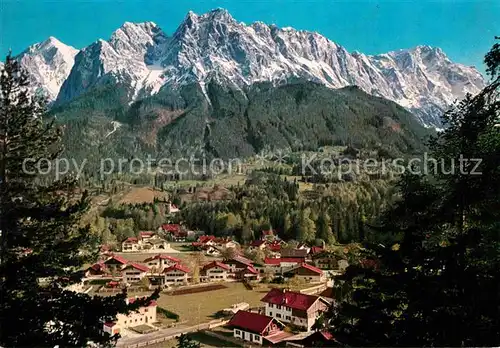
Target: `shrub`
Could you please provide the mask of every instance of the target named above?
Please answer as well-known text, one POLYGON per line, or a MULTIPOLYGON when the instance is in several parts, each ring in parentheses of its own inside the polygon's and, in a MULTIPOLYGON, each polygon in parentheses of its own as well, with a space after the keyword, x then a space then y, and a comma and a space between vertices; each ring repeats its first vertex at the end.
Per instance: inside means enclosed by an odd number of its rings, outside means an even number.
POLYGON ((165 317, 169 319, 174 319, 175 321, 179 321, 180 317, 179 315, 175 313, 161 307, 157 307, 157 312, 165 317))

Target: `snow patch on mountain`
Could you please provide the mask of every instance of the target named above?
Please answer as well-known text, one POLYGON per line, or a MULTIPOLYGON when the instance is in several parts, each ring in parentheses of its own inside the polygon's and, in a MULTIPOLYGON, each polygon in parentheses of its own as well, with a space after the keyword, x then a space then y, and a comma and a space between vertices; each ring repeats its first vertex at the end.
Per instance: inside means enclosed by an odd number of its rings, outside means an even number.
POLYGON ((30 88, 33 93, 41 93, 46 96, 49 102, 53 101, 57 96, 62 85, 68 76, 74 64, 74 58, 79 51, 73 47, 66 45, 54 37, 49 37, 47 40, 33 45, 17 56, 15 57, 20 63, 21 67, 25 69, 30 77, 30 88))
POLYGON ((424 125, 440 127, 439 117, 453 102, 468 93, 476 94, 485 84, 482 76, 476 69, 452 62, 441 49, 423 46, 376 55, 367 55, 357 52, 350 53, 343 47, 315 32, 296 30, 290 27, 283 28, 258 22, 249 25, 236 21, 226 10, 218 9, 202 15, 189 12, 172 36, 168 37, 157 25, 151 22, 135 24, 127 22, 113 34, 108 41, 100 40, 84 49, 77 55, 73 69, 62 87, 57 101, 67 102, 97 85, 110 82, 119 84, 127 89, 130 102, 156 93, 162 88, 176 88, 189 83, 197 83, 204 89, 205 84, 212 80, 238 88, 244 88, 256 82, 269 81, 278 86, 299 79, 313 81, 335 89, 355 84, 370 94, 392 100, 414 112, 424 125))

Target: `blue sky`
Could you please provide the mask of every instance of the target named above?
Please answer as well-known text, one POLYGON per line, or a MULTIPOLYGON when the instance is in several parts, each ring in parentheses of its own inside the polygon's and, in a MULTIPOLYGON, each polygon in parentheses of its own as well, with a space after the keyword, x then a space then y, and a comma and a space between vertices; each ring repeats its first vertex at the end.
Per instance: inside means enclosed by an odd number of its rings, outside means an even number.
POLYGON ((107 39, 123 22, 155 21, 169 34, 174 31, 190 9, 199 14, 218 7, 226 8, 237 20, 249 23, 257 20, 282 26, 292 26, 298 29, 316 31, 352 51, 356 50, 369 54, 381 53, 401 48, 407 48, 422 44, 441 47, 452 60, 469 65, 474 65, 483 71, 482 58, 494 41, 493 37, 500 34, 500 0, 479 0, 475 1, 451 0, 433 1, 419 0, 384 1, 366 0, 340 1, 328 0, 235 0, 231 1, 145 0, 0 0, 0 54, 5 55, 10 47, 17 54, 31 44, 42 41, 51 35, 68 44, 80 49, 99 38, 107 39))

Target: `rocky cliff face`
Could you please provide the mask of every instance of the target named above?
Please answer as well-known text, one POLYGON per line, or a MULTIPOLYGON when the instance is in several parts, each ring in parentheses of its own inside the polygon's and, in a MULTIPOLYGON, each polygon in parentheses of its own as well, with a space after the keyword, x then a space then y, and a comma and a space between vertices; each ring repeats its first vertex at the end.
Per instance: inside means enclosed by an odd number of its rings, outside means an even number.
POLYGON ((67 78, 74 64, 74 58, 78 52, 78 50, 61 42, 53 37, 51 37, 45 41, 31 46, 19 55, 16 58, 22 66, 29 74, 33 93, 41 93, 46 96, 49 101, 55 100, 59 92, 62 85, 67 78))
POLYGON ((356 52, 350 53, 343 47, 315 32, 299 31, 292 28, 281 28, 259 22, 248 25, 238 22, 226 10, 218 9, 202 15, 190 12, 172 36, 168 37, 158 26, 150 22, 136 24, 126 23, 114 33, 108 41, 100 40, 81 50, 76 57, 74 65, 67 79, 61 72, 56 80, 34 78, 40 86, 50 86, 53 93, 62 84, 57 100, 61 105, 101 84, 114 83, 126 89, 128 98, 132 101, 155 94, 162 88, 178 88, 186 84, 197 83, 205 90, 205 84, 215 79, 219 83, 243 89, 257 82, 272 82, 276 87, 300 79, 316 82, 331 88, 340 88, 355 84, 372 95, 384 97, 398 103, 414 113, 421 123, 430 127, 440 127, 439 115, 455 100, 461 98, 467 93, 476 94, 484 85, 483 76, 474 68, 452 62, 441 49, 423 46, 371 56, 356 52))

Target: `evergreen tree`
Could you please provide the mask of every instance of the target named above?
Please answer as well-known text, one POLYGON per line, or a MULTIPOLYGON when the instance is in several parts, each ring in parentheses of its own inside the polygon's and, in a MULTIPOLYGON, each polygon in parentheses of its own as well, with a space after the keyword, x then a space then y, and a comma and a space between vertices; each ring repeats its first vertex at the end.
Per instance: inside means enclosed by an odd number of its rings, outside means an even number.
POLYGON ((431 156, 439 161, 430 168, 430 174, 405 174, 400 183, 401 200, 387 212, 381 230, 402 235, 401 241, 391 247, 382 245, 371 246, 361 263, 349 267, 345 275, 336 282, 337 288, 345 294, 339 307, 332 307, 330 314, 334 333, 339 341, 349 345, 376 346, 500 346, 500 258, 500 131, 497 126, 500 115, 500 44, 495 44, 485 60, 492 78, 490 83, 477 97, 468 96, 443 117, 448 127, 430 142, 431 156), (482 159, 476 168, 477 161, 471 159, 482 159))
POLYGON ((118 312, 125 313, 149 302, 151 298, 138 301, 129 306, 125 303, 126 293, 109 297, 90 296, 86 294, 73 292, 65 289, 68 285, 79 283, 83 275, 82 268, 84 264, 93 261, 97 255, 97 241, 87 227, 79 227, 78 223, 88 204, 87 195, 75 196, 76 181, 69 178, 41 185, 39 169, 47 169, 49 162, 43 159, 54 160, 59 152, 60 131, 44 120, 44 100, 27 95, 28 78, 9 54, 0 74, 0 280, 0 345, 8 347, 51 346, 71 346, 82 347, 91 341, 104 346, 112 344, 115 338, 102 333, 102 323, 115 320, 118 312))

